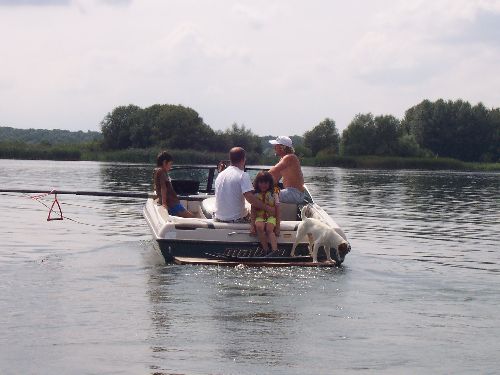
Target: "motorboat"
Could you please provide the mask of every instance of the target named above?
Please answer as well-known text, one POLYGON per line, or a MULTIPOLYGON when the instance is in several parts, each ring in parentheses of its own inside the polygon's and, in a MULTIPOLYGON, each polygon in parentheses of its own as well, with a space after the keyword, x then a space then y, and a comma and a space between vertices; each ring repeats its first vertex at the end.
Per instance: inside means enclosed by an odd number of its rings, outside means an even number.
MULTIPOLYGON (((257 250, 259 243, 256 237, 250 234, 250 223, 227 223, 214 220, 215 203, 214 184, 218 171, 217 166, 179 166, 172 169, 169 173, 173 185, 184 207, 195 214, 196 218, 185 218, 169 215, 168 211, 158 203, 157 199, 149 198, 144 206, 143 213, 154 239, 156 249, 161 253, 166 262, 210 264, 215 260, 224 264, 232 263, 239 264, 244 260, 253 264, 263 260, 263 265, 284 264, 308 265, 313 262, 309 255, 307 239, 302 239, 297 249, 298 257, 290 258, 290 252, 296 237, 296 232, 301 219, 301 212, 308 217, 317 219, 334 229, 339 235, 347 241, 345 234, 336 222, 315 202, 306 186, 305 198, 303 204, 280 203, 281 223, 278 241, 279 254, 274 254, 272 260, 258 255, 257 250)), ((343 256, 339 257, 335 250, 330 253, 338 266, 344 261, 343 256)), ((247 167, 246 170, 252 177, 265 168, 247 167)), ((327 258, 321 248, 318 255, 321 262, 321 255, 327 258)), ((250 210, 250 206, 247 201, 245 209, 250 210)))

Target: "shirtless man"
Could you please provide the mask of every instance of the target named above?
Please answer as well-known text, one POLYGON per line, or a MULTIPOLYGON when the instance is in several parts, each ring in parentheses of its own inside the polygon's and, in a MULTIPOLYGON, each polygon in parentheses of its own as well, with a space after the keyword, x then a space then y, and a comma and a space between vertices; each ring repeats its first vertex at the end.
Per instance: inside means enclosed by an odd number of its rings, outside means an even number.
POLYGON ((274 146, 275 153, 281 160, 273 167, 269 171, 273 176, 276 183, 282 178, 284 188, 280 193, 279 198, 281 203, 292 203, 299 204, 303 203, 305 195, 304 180, 299 159, 294 153, 292 141, 288 136, 280 136, 275 140, 268 141, 274 146))

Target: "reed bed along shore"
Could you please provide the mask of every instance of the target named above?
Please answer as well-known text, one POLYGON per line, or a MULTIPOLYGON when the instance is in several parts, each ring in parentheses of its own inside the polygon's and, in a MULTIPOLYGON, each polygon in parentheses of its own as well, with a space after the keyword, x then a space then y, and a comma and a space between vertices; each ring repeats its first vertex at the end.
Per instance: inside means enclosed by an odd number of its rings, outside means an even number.
POLYGON ((369 156, 358 156, 354 157, 346 156, 322 156, 314 158, 304 158, 303 165, 348 168, 371 169, 412 169, 435 170, 494 171, 500 171, 500 163, 490 163, 466 162, 450 158, 428 157, 391 157, 369 156))
MULTIPOLYGON (((155 163, 158 148, 142 149, 131 149, 112 151, 104 151, 82 145, 59 145, 0 143, 0 159, 8 159, 81 161, 95 161, 141 163, 155 163)), ((500 163, 488 163, 466 162, 450 158, 428 157, 423 158, 407 157, 351 156, 323 155, 322 156, 301 158, 303 166, 314 166, 350 168, 371 169, 408 169, 441 170, 488 171, 500 171, 500 163)), ((208 152, 193 150, 170 150, 173 155, 176 164, 215 164, 219 161, 227 159, 227 153, 208 152)), ((276 163, 276 158, 258 154, 248 154, 248 164, 270 165, 276 163)))

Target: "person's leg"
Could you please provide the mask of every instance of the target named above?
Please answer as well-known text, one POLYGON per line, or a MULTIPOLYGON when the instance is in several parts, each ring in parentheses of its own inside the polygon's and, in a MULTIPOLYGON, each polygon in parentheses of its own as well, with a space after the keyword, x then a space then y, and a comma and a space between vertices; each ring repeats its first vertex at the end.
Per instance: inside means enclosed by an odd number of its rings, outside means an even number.
POLYGON ((265 230, 266 223, 262 221, 256 221, 255 225, 256 227, 257 235, 263 249, 266 253, 269 249, 269 246, 265 230))
POLYGON ((276 236, 274 232, 275 226, 274 224, 268 222, 265 227, 267 238, 271 244, 271 247, 273 251, 277 251, 278 249, 277 240, 276 236))
POLYGON ((297 189, 293 188, 288 188, 281 190, 279 194, 279 199, 281 203, 287 203, 300 204, 304 203, 305 193, 301 192, 297 189))
POLYGON ((177 216, 185 218, 194 218, 195 216, 194 214, 189 211, 185 209, 186 210, 178 212, 175 216, 177 216))
POLYGON ((180 203, 179 203, 174 206, 170 208, 169 209, 168 211, 170 215, 177 216, 185 218, 194 218, 195 216, 190 211, 186 210, 182 204, 180 203))
POLYGON ((256 232, 255 221, 257 217, 255 208, 252 205, 251 209, 250 222, 250 235, 255 236, 256 234, 256 232))

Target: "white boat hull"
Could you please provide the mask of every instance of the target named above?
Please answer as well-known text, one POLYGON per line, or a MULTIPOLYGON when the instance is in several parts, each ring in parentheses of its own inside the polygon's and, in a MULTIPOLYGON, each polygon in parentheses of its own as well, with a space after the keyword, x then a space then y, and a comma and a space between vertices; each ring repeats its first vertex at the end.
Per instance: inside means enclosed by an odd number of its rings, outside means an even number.
MULTIPOLYGON (((256 236, 250 235, 250 224, 242 223, 227 223, 215 222, 211 219, 206 218, 200 208, 200 197, 196 196, 192 200, 188 197, 182 203, 198 216, 197 218, 189 219, 169 215, 166 209, 159 205, 152 199, 148 199, 143 211, 146 220, 161 253, 167 262, 172 262, 174 257, 205 257, 209 255, 222 255, 229 249, 254 250, 259 246, 256 236)), ((296 220, 282 220, 280 234, 278 238, 278 247, 289 255, 292 246, 295 241, 297 228, 300 222, 296 220)), ((316 204, 309 204, 309 211, 316 218, 324 222, 334 229, 346 240, 345 234, 333 219, 316 204)), ((298 253, 308 254, 307 245, 304 241, 298 248, 298 253)))

